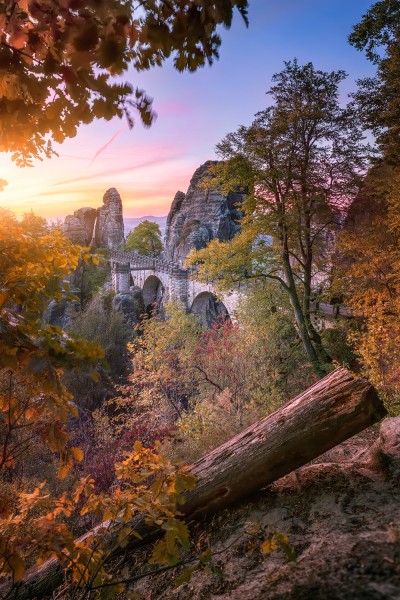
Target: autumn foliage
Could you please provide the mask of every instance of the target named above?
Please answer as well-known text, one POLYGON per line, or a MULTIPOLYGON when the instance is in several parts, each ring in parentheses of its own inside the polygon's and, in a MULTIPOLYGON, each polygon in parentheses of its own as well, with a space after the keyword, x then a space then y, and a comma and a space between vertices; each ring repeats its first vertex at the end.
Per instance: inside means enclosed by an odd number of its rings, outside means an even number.
POLYGON ((137 112, 146 127, 153 121, 152 101, 144 91, 114 77, 125 73, 130 65, 138 72, 163 63, 171 56, 178 71, 187 69, 193 71, 217 58, 221 40, 215 29, 220 23, 229 28, 236 8, 246 20, 247 0, 219 0, 211 5, 206 0, 164 1, 157 0, 135 1, 107 0, 100 3, 96 0, 6 0, 0 4, 0 151, 10 152, 19 165, 32 164, 32 159, 53 154, 52 142, 62 143, 66 138, 74 137, 80 124, 87 124, 95 120, 126 116, 129 127, 134 126, 133 113, 137 112))
MULTIPOLYGON (((213 284, 216 293, 242 289, 237 324, 226 315, 206 329, 199 318, 174 301, 142 318, 134 329, 113 305, 113 292, 104 285, 110 270, 94 250, 73 245, 56 227, 30 212, 18 220, 12 212, 0 209, 0 594, 9 599, 17 595, 29 570, 54 559, 66 589, 76 598, 111 597, 124 590, 124 578, 109 559, 141 537, 143 526, 162 530, 163 536, 152 549, 148 562, 174 567, 190 546, 189 531, 179 512, 185 492, 197 484, 185 465, 209 452, 304 389, 340 361, 366 376, 380 393, 391 413, 398 414, 400 402, 400 176, 399 164, 400 8, 395 0, 380 0, 371 7, 349 38, 377 67, 376 77, 362 81, 347 107, 339 102, 339 86, 346 76, 343 71, 325 72, 293 59, 273 77, 269 104, 249 125, 227 135, 216 148, 224 161, 213 165, 204 186, 226 193, 234 189, 244 194, 239 234, 227 241, 213 240, 204 248, 194 249, 187 262, 197 280, 213 284), (62 328, 45 322, 50 302, 78 306, 73 318, 62 328), (316 318, 316 306, 322 301, 334 308, 331 321, 316 318), (377 140, 374 154, 364 138, 365 129, 371 129, 377 140), (339 306, 344 304, 348 320, 338 321, 339 306), (75 296, 73 285, 79 282, 80 296, 75 296)), ((218 25, 230 26, 236 9, 247 23, 247 0, 102 0, 6 0, 0 4, 0 151, 10 152, 20 166, 54 152, 53 145, 75 135, 80 124, 125 116, 132 127, 135 110, 147 127, 153 121, 152 102, 144 92, 118 78, 132 66, 138 72, 172 59, 176 70, 195 70, 217 58, 221 40, 216 32, 218 25)), ((150 256, 160 255, 162 248, 159 226, 145 221, 128 237, 126 248, 150 256)), ((247 530, 265 556, 278 548, 291 560, 295 558, 286 535, 251 522, 247 530)), ((206 569, 212 554, 206 549, 177 583, 184 583, 194 571, 206 569)), ((0 178, 0 191, 8 183, 0 178)))
POLYGON ((176 471, 172 464, 155 450, 147 449, 132 439, 119 454, 119 462, 115 468, 113 491, 96 492, 90 474, 80 478, 77 467, 84 457, 82 450, 71 443, 70 419, 79 416, 73 397, 63 385, 63 373, 75 370, 86 371, 96 378, 96 366, 105 353, 96 343, 70 336, 61 329, 44 323, 43 312, 49 301, 73 298, 67 278, 80 261, 96 261, 96 257, 83 248, 75 247, 57 231, 53 231, 41 220, 28 215, 19 223, 11 213, 2 211, 0 223, 1 319, 0 400, 0 577, 8 577, 8 593, 18 586, 28 566, 56 557, 72 576, 71 584, 87 590, 101 589, 105 583, 109 594, 116 592, 105 565, 110 549, 107 545, 110 533, 118 530, 117 544, 122 546, 137 525, 131 523, 134 515, 140 513, 140 518, 164 528, 165 537, 154 549, 154 560, 173 564, 179 556, 179 546, 188 546, 187 527, 176 517, 181 492, 195 483, 184 471, 176 471), (87 514, 97 524, 106 523, 84 538, 77 538, 76 520, 85 520, 87 514), (36 457, 44 472, 29 461, 29 456, 36 457), (56 477, 65 484, 57 486, 56 477))

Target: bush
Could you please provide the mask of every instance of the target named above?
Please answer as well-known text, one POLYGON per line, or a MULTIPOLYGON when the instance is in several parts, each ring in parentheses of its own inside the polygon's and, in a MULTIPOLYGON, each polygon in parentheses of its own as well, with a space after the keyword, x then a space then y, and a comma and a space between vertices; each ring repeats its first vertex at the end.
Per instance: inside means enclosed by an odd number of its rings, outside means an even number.
POLYGON ((84 308, 90 300, 96 296, 104 285, 110 278, 111 274, 110 264, 106 255, 107 250, 102 250, 96 249, 96 256, 99 260, 99 264, 81 262, 74 274, 72 278, 72 282, 80 291, 80 298, 81 304, 84 308))
POLYGON ((72 322, 68 327, 68 332, 74 336, 89 340, 95 341, 103 347, 105 352, 105 361, 97 365, 98 380, 91 378, 88 374, 80 373, 66 377, 66 384, 69 390, 73 395, 78 405, 89 410, 99 406, 107 397, 114 381, 126 373, 128 366, 128 343, 133 339, 133 330, 126 321, 124 315, 112 307, 112 293, 98 292, 85 308, 72 322))

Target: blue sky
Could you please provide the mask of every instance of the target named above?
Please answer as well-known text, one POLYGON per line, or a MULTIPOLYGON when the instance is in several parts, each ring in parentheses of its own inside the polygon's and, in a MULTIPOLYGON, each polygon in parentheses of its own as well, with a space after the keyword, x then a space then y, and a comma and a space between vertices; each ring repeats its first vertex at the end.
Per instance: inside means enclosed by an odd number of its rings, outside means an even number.
POLYGON ((0 175, 10 183, 0 197, 0 204, 11 208, 19 214, 31 208, 37 213, 51 218, 64 216, 83 206, 99 206, 104 192, 110 187, 117 187, 122 197, 126 216, 165 215, 177 189, 186 191, 192 173, 203 161, 215 157, 214 147, 224 135, 242 124, 249 124, 254 114, 266 106, 269 100, 265 93, 270 85, 272 75, 283 68, 283 62, 297 57, 301 63, 312 61, 316 67, 325 70, 344 69, 350 75, 341 88, 341 101, 346 102, 348 93, 355 89, 356 79, 373 74, 373 68, 362 54, 348 44, 347 39, 352 27, 373 3, 365 0, 250 0, 250 25, 247 29, 238 14, 230 30, 221 32, 223 41, 218 62, 195 73, 177 73, 170 64, 139 75, 133 71, 126 76, 132 83, 144 89, 153 97, 158 119, 150 129, 144 129, 139 122, 131 132, 123 121, 99 122, 80 128, 78 135, 58 148, 60 156, 45 160, 28 169, 18 169, 5 154, 0 156, 0 175))

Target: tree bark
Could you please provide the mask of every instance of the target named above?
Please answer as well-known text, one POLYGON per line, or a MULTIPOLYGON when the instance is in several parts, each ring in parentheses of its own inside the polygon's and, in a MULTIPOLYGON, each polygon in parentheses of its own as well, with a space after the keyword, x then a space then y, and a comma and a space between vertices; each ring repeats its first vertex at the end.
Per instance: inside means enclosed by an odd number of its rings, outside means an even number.
POLYGON ((299 297, 297 292, 295 280, 291 264, 290 263, 290 257, 287 242, 286 235, 284 232, 282 240, 283 247, 282 257, 283 269, 285 276, 287 289, 289 296, 290 303, 292 307, 299 335, 305 350, 311 362, 316 373, 320 376, 326 373, 322 367, 319 357, 313 344, 307 328, 306 319, 302 309, 299 297))
POLYGON ((189 470, 198 478, 196 487, 188 494, 182 510, 187 518, 198 518, 224 508, 269 484, 310 461, 384 417, 387 412, 374 389, 365 379, 356 379, 345 369, 339 368, 319 381, 310 388, 273 413, 248 428, 192 465, 189 470))
MULTIPOLYGON (((186 521, 209 515, 247 497, 251 494, 301 466, 384 417, 386 412, 373 387, 365 379, 356 379, 345 369, 339 368, 287 403, 277 411, 251 426, 221 446, 194 463, 189 469, 197 478, 196 487, 186 494, 186 502, 180 509, 186 521)), ((63 570, 57 561, 49 561, 39 568, 31 569, 17 593, 10 597, 22 600, 43 596, 51 591, 62 581, 63 570)), ((132 549, 154 539, 156 530, 141 526, 140 533, 144 539, 140 541, 133 537, 128 547, 132 549)), ((0 587, 0 598, 4 589, 0 587)))

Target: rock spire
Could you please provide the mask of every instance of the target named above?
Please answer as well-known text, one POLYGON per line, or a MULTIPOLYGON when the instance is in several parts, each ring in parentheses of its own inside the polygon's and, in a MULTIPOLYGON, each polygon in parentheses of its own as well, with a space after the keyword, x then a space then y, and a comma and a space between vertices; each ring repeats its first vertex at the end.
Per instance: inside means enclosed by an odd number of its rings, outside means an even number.
POLYGON ((242 194, 231 192, 226 197, 212 189, 204 189, 198 185, 207 174, 208 168, 216 161, 207 161, 197 169, 192 177, 186 194, 180 191, 176 192, 167 220, 165 251, 166 257, 178 265, 182 266, 188 254, 192 248, 200 249, 206 246, 211 240, 216 239, 223 241, 231 239, 240 229, 239 223, 241 215, 238 209, 238 204, 244 200, 242 194))
POLYGON ((124 240, 123 210, 121 197, 115 188, 111 188, 103 195, 103 204, 99 209, 89 208, 81 208, 75 211, 72 215, 68 215, 65 219, 63 226, 64 235, 74 243, 88 246, 90 245, 112 249, 117 249, 123 244, 124 240))

